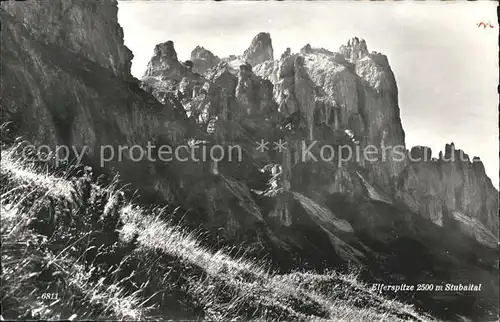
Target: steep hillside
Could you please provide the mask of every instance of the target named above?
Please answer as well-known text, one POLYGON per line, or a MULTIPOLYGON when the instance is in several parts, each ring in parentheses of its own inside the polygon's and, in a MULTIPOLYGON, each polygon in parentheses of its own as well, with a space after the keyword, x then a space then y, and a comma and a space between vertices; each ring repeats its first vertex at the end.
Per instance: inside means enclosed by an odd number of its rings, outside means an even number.
POLYGON ((297 54, 287 50, 276 60, 270 33, 258 33, 244 52, 222 58, 198 45, 187 61, 179 58, 173 42, 167 39, 151 49, 153 55, 140 82, 130 75, 131 52, 123 45, 123 33, 117 21, 117 1, 109 0, 97 3, 75 0, 65 2, 2 2, 1 92, 2 150, 2 210, 10 215, 2 226, 6 275, 14 284, 5 283, 6 317, 42 318, 105 317, 134 319, 160 317, 221 320, 234 318, 278 320, 432 320, 421 311, 446 320, 493 320, 498 314, 498 218, 496 214, 498 195, 478 158, 458 158, 462 153, 450 144, 438 159, 424 158, 430 151, 423 146, 406 150, 395 77, 385 55, 369 51, 365 40, 352 38, 336 52, 306 45, 297 54), (480 291, 446 290, 385 292, 383 297, 370 290, 373 284, 481 285, 480 291), (69 284, 68 293, 51 307, 30 292, 32 282, 47 293, 69 284), (360 271, 357 283, 345 277, 352 270, 360 271), (32 255, 23 266, 20 254, 25 251, 32 255), (117 190, 115 174, 128 189, 117 190), (168 160, 159 157, 163 148, 169 148, 168 160), (36 153, 43 146, 54 154, 36 153), (416 310, 398 303, 412 303, 416 310), (75 294, 81 305, 69 298, 75 294))
POLYGON ((100 185, 92 180, 92 174, 86 167, 56 175, 40 171, 45 169, 22 158, 22 145, 7 149, 3 146, 2 153, 1 182, 2 236, 2 320, 33 319, 110 319, 129 320, 186 319, 231 320, 235 319, 345 321, 389 320, 394 321, 434 321, 430 316, 416 311, 413 307, 382 297, 351 275, 343 275, 332 272, 321 274, 300 271, 283 275, 273 274, 266 266, 242 257, 233 258, 222 251, 215 251, 202 246, 193 234, 169 223, 169 212, 164 208, 142 208, 126 200, 124 192, 117 188, 117 182, 107 186, 100 185))

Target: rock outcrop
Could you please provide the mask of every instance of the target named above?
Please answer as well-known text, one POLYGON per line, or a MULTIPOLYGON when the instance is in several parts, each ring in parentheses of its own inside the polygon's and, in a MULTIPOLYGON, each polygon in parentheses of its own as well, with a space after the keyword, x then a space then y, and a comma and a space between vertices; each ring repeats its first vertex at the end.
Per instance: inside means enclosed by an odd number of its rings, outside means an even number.
POLYGON ((190 60, 194 63, 193 71, 198 73, 202 75, 206 73, 205 72, 214 67, 222 60, 218 57, 208 50, 203 47, 198 46, 191 52, 191 56, 190 60))
POLYGON ((261 32, 254 37, 249 48, 246 49, 243 54, 242 59, 247 62, 254 66, 266 61, 274 59, 272 43, 271 38, 269 33, 261 32))
POLYGON ((411 149, 411 162, 404 170, 399 177, 395 195, 402 200, 409 208, 439 225, 457 225, 462 226, 464 232, 493 247, 497 246, 498 239, 495 233, 498 229, 498 193, 485 173, 484 166, 478 157, 471 159, 462 150, 458 149, 452 143, 446 145, 444 155, 441 151, 438 158, 431 158, 432 151, 424 146, 411 149))
POLYGON ((154 55, 148 64, 143 78, 155 78, 161 80, 172 80, 179 81, 184 77, 194 78, 192 67, 193 68, 192 62, 189 64, 184 64, 179 61, 175 50, 173 41, 166 41, 166 42, 156 45, 154 49, 154 55))
POLYGON ((141 80, 141 87, 148 92, 154 95, 160 102, 165 103, 170 99, 175 98, 177 101, 182 102, 192 98, 194 88, 200 88, 205 82, 204 78, 198 73, 193 71, 194 66, 194 62, 190 60, 183 62, 179 61, 175 50, 173 41, 166 41, 166 42, 156 45, 154 49, 154 54, 147 66, 145 73, 141 80))
POLYGON ((53 47, 72 52, 113 71, 114 75, 124 79, 131 79, 130 69, 133 53, 123 44, 123 31, 117 20, 118 7, 116 0, 105 0, 99 3, 93 1, 75 0, 70 0, 51 5, 38 1, 18 2, 14 1, 2 2, 2 8, 16 17, 16 21, 22 23, 37 40, 53 47))
POLYGON ((307 139, 312 140, 322 139, 329 135, 317 130, 320 124, 336 129, 351 130, 355 137, 360 138, 360 150, 366 150, 369 146, 377 153, 369 159, 358 158, 357 163, 369 170, 369 181, 380 187, 388 193, 392 193, 394 180, 406 165, 404 158, 398 161, 394 154, 398 148, 402 154, 405 150, 404 133, 400 122, 397 86, 386 57, 377 53, 368 53, 365 42, 354 37, 346 46, 342 46, 340 51, 349 57, 321 48, 312 48, 309 44, 302 48, 299 55, 286 52, 279 61, 264 63, 254 68, 259 75, 272 81, 275 86, 274 96, 282 113, 289 114, 299 111, 303 118, 308 131, 307 139))
POLYGON ((351 38, 353 39, 348 40, 347 45, 342 45, 339 51, 344 57, 352 63, 356 63, 359 60, 365 57, 369 56, 369 52, 367 48, 367 45, 364 39, 360 39, 357 37, 351 38))
POLYGON ((197 118, 196 122, 207 123, 213 117, 221 116, 222 106, 222 91, 228 100, 228 107, 221 119, 226 119, 231 115, 244 115, 270 113, 273 106, 273 87, 272 83, 254 74, 250 64, 246 63, 236 67, 237 59, 229 62, 221 61, 203 48, 198 46, 193 53, 191 59, 195 67, 197 62, 204 57, 214 58, 209 65, 216 64, 204 72, 204 77, 192 71, 186 64, 179 62, 172 40, 155 46, 154 55, 149 63, 145 74, 142 80, 145 88, 161 101, 169 93, 174 94, 183 104, 189 115, 205 115, 201 118, 197 118))
POLYGON ((273 87, 272 83, 257 76, 252 71, 251 66, 247 65, 241 65, 238 74, 238 80, 235 93, 237 100, 242 108, 245 109, 247 114, 256 114, 265 115, 270 113, 273 106, 272 102, 273 92, 273 87))
POLYGON ((171 183, 157 181, 159 168, 146 159, 135 160, 126 152, 119 156, 118 146, 138 145, 143 147, 160 142, 174 145, 182 141, 187 130, 183 120, 171 105, 162 105, 151 95, 140 89, 138 80, 131 78, 129 69, 132 56, 123 43, 123 34, 117 22, 117 1, 105 1, 101 4, 85 1, 74 0, 65 2, 13 2, 3 3, 0 12, 2 20, 1 39, 2 77, 1 88, 2 122, 9 122, 13 134, 22 136, 34 145, 48 145, 54 152, 58 146, 65 146, 71 151, 84 154, 84 161, 98 168, 104 166, 103 171, 119 171, 123 179, 146 191, 162 191, 162 196, 168 199, 174 195, 171 183))

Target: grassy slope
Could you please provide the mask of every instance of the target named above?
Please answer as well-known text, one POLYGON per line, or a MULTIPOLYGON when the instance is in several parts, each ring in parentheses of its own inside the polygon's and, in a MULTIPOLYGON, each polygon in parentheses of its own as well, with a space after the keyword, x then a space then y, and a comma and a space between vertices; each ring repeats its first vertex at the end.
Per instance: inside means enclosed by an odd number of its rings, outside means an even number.
POLYGON ((334 272, 322 274, 307 272, 278 275, 268 271, 265 264, 259 264, 243 258, 231 258, 222 251, 213 251, 204 247, 193 234, 168 223, 168 213, 159 208, 146 209, 135 206, 115 184, 100 187, 85 170, 76 176, 68 171, 58 174, 40 170, 44 167, 18 159, 16 149, 2 150, 0 185, 1 189, 2 295, 3 319, 99 319, 110 318, 131 320, 160 318, 225 320, 229 319, 363 321, 429 321, 434 319, 415 311, 412 307, 382 297, 372 292, 352 275, 341 275, 334 272), (42 293, 57 293, 58 299, 43 300, 42 293))

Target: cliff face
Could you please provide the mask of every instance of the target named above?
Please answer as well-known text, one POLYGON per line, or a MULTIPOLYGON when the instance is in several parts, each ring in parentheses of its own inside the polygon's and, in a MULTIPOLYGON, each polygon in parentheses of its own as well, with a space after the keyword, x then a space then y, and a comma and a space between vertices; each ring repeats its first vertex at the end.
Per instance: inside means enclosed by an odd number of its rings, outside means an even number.
POLYGON ((132 52, 123 44, 123 31, 117 20, 117 0, 105 0, 101 2, 78 0, 70 0, 48 5, 44 2, 36 1, 18 2, 14 1, 2 2, 2 7, 12 15, 16 17, 16 21, 24 25, 37 40, 46 44, 83 56, 89 60, 113 71, 115 75, 123 79, 133 78, 130 73, 131 61, 133 57, 132 52))
POLYGON ((242 57, 244 61, 248 62, 253 66, 257 65, 265 61, 273 60, 273 51, 271 38, 269 33, 261 32, 254 37, 249 47, 244 52, 242 57))
POLYGON ((307 140, 325 139, 333 134, 318 130, 326 126, 334 130, 349 130, 359 141, 360 150, 372 149, 376 153, 365 159, 363 154, 355 161, 361 166, 369 170, 368 175, 369 180, 387 193, 392 193, 394 180, 406 165, 404 158, 398 159, 394 154, 398 149, 403 155, 405 150, 404 135, 399 115, 396 83, 386 57, 377 53, 368 53, 364 40, 360 41, 354 37, 346 46, 342 46, 339 53, 331 52, 325 49, 312 48, 309 44, 302 48, 299 54, 292 54, 285 53, 279 61, 263 63, 255 68, 257 74, 272 81, 275 85, 274 95, 281 113, 290 114, 299 111, 303 118, 308 131, 307 140))
POLYGON ((353 193, 357 195, 367 193, 387 202, 402 202, 415 212, 442 226, 444 220, 449 225, 457 225, 485 244, 494 247, 497 238, 493 236, 499 227, 496 215, 497 192, 485 174, 481 161, 461 161, 458 157, 462 152, 452 152, 453 146, 446 146, 445 156, 431 161, 430 154, 426 161, 412 161, 429 152, 418 148, 412 149, 413 158, 405 149, 404 134, 399 114, 397 85, 386 56, 375 52, 369 53, 365 40, 353 38, 336 53, 306 45, 298 54, 284 53, 279 61, 267 61, 255 67, 255 72, 275 84, 274 96, 282 114, 301 113, 307 133, 304 138, 311 140, 324 140, 335 135, 335 130, 349 130, 359 142, 359 148, 363 151, 374 149, 369 161, 363 157, 354 157, 356 165, 366 170, 361 177, 363 189, 359 189, 360 181, 349 168, 338 169, 329 186, 322 189, 331 192, 353 193), (334 131, 325 132, 318 129, 326 125, 334 131), (463 222, 465 217, 472 221, 463 222))
MULTIPOLYGON (((495 214, 496 194, 484 173, 479 170, 479 162, 465 164, 441 161, 414 162, 413 154, 427 153, 418 148, 406 151, 403 131, 399 114, 397 85, 386 56, 375 52, 369 53, 365 40, 353 38, 340 48, 339 53, 307 45, 294 55, 288 49, 277 61, 258 53, 267 52, 262 44, 271 42, 266 34, 258 34, 243 57, 250 58, 249 53, 256 53, 261 63, 254 66, 238 57, 228 58, 206 72, 204 77, 196 77, 177 60, 172 42, 163 55, 168 57, 159 60, 156 49, 143 81, 149 82, 150 76, 175 81, 168 91, 180 95, 183 106, 189 115, 196 115, 196 121, 213 129, 214 135, 225 142, 238 142, 242 138, 249 141, 245 147, 255 162, 262 165, 275 162, 278 166, 271 175, 276 178, 273 184, 283 195, 277 199, 269 214, 288 226, 301 221, 292 211, 300 198, 293 198, 293 192, 298 192, 321 205, 333 194, 339 193, 368 198, 389 204, 402 203, 411 210, 439 225, 457 226, 483 243, 492 246, 496 239, 492 235, 498 226, 495 214), (250 143, 260 139, 286 142, 287 150, 276 154, 266 151, 261 156, 250 143), (351 151, 345 155, 322 154, 324 145, 350 147, 351 151), (253 132, 244 130, 251 123, 253 132), (310 153, 303 153, 308 145, 310 153), (468 217, 472 222, 463 222, 468 217), (327 160, 319 158, 326 155, 327 160)), ((152 93, 159 98, 158 91, 167 87, 152 85, 152 93)), ((251 178, 241 177, 243 184, 251 178)))
POLYGON ((185 76, 193 77, 192 65, 184 64, 179 61, 172 41, 167 41, 167 42, 156 45, 154 49, 154 55, 149 62, 143 78, 153 78, 167 80, 174 80, 179 81, 185 76))
POLYGON ((484 166, 478 157, 471 160, 468 155, 451 145, 446 144, 444 156, 441 151, 438 158, 431 158, 432 152, 429 148, 423 147, 414 148, 411 152, 412 161, 404 170, 398 179, 396 194, 409 208, 429 219, 438 225, 458 225, 460 229, 480 241, 492 247, 496 247, 498 241, 495 233, 498 229, 497 211, 498 201, 498 193, 485 173, 484 166))
POLYGON ((191 60, 194 64, 193 69, 196 72, 203 75, 209 69, 216 66, 220 62, 220 58, 216 56, 210 51, 202 47, 198 46, 191 52, 191 60))
POLYGON ((156 45, 154 49, 154 54, 147 66, 146 71, 142 79, 142 88, 151 93, 161 102, 165 103, 170 98, 174 97, 174 99, 180 102, 184 99, 192 97, 192 93, 194 85, 203 85, 205 79, 198 73, 193 71, 193 61, 187 61, 182 64, 179 60, 172 41, 169 41, 156 45))
POLYGON ((186 130, 182 120, 171 106, 163 106, 152 96, 140 89, 138 81, 131 78, 129 71, 131 55, 123 43, 123 34, 117 22, 117 1, 106 1, 99 7, 96 3, 84 1, 52 2, 34 2, 2 2, 2 45, 1 49, 2 65, 2 121, 11 121, 12 131, 36 145, 49 145, 53 152, 57 146, 65 146, 76 153, 84 153, 85 161, 99 168, 103 159, 111 160, 104 164, 106 169, 117 169, 124 179, 151 192, 156 187, 166 195, 172 195, 170 184, 156 180, 157 169, 146 160, 133 161, 128 154, 118 156, 118 145, 128 146, 137 145, 146 147, 148 142, 164 141, 173 144, 181 140, 186 130))

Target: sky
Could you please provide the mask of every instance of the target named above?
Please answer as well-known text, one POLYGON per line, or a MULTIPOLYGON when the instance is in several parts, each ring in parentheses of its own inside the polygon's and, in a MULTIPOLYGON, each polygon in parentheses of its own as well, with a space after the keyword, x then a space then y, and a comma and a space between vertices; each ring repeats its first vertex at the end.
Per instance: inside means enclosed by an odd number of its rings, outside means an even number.
POLYGON ((308 43, 313 47, 323 47, 335 52, 353 36, 365 39, 369 51, 377 51, 387 55, 398 85, 400 110, 407 146, 423 145, 431 147, 435 157, 447 143, 454 142, 456 147, 463 150, 470 156, 479 156, 484 164, 488 175, 498 190, 499 167, 498 120, 498 26, 496 14, 496 2, 421 1, 417 2, 317 1, 222 1, 119 1, 118 21, 124 29, 125 43, 135 54, 132 66, 133 75, 141 79, 156 44, 172 39, 180 61, 189 59, 191 51, 199 44, 220 57, 242 54, 256 34, 263 31, 271 34, 275 59, 289 46, 294 53, 308 43), (482 21, 494 23, 495 28, 480 29, 477 24, 482 21))

